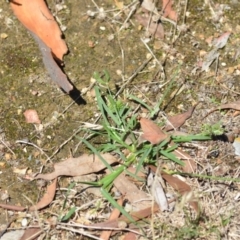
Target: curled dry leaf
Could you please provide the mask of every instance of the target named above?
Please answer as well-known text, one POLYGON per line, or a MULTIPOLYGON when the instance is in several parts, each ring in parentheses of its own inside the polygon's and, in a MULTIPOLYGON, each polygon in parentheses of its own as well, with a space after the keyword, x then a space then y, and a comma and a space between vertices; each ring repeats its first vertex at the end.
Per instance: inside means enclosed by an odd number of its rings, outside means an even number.
POLYGON ((140 123, 143 133, 141 137, 146 140, 153 144, 158 144, 164 140, 169 136, 163 132, 158 125, 154 123, 154 122, 150 120, 145 118, 141 118, 140 121, 140 123))
MULTIPOLYGON (((150 186, 152 196, 153 196, 155 201, 159 206, 161 210, 161 211, 165 211, 169 209, 168 201, 165 193, 161 183, 158 176, 155 175, 155 177, 153 177, 153 180, 150 186)), ((149 175, 153 174, 152 171, 149 175)))
POLYGON ((27 123, 31 123, 40 124, 41 122, 38 115, 37 111, 33 109, 29 109, 27 110, 23 113, 26 121, 27 123))
MULTIPOLYGON (((64 161, 55 164, 54 167, 55 171, 51 173, 47 174, 39 174, 33 179, 40 179, 51 180, 59 176, 77 176, 98 172, 106 168, 106 167, 99 157, 95 155, 91 155, 83 154, 83 155, 77 158, 70 158, 64 161)), ((102 154, 101 156, 109 163, 107 164, 112 164, 118 162, 118 161, 115 157, 110 154, 102 154)))
POLYGON ((231 103, 223 104, 218 107, 211 110, 210 110, 209 114, 208 112, 206 116, 205 115, 203 119, 207 117, 207 116, 215 111, 219 110, 228 109, 233 109, 239 111, 240 111, 240 100, 236 101, 231 103))
POLYGON ((55 195, 57 183, 57 178, 47 187, 47 191, 46 192, 40 201, 35 205, 30 207, 29 210, 32 211, 39 210, 46 207, 47 206, 53 201, 55 195))
POLYGON ((58 25, 53 16, 47 7, 44 0, 36 0, 32 1, 26 0, 16 0, 10 2, 11 7, 14 13, 22 24, 29 30, 38 36, 51 50, 54 55, 60 60, 62 60, 64 54, 66 54, 68 50, 65 41, 61 37, 62 33, 58 25))
POLYGON ((181 127, 185 122, 188 119, 192 116, 193 112, 198 104, 198 103, 196 104, 187 111, 181 114, 176 115, 171 117, 168 117, 168 121, 170 122, 164 129, 165 131, 169 131, 174 129, 177 128, 181 127))

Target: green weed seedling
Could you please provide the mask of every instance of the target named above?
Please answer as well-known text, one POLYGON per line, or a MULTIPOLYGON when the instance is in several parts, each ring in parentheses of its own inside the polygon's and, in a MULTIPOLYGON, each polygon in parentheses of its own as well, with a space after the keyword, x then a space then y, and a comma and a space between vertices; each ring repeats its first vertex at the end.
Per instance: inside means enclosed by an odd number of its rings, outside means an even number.
MULTIPOLYGON (((111 195, 110 190, 115 179, 124 171, 127 173, 127 168, 133 164, 136 166, 136 173, 130 175, 138 180, 137 174, 145 163, 149 164, 157 165, 157 160, 160 156, 165 159, 172 161, 180 165, 185 165, 173 152, 177 148, 179 143, 211 139, 212 131, 204 132, 203 134, 183 136, 170 136, 171 139, 174 144, 169 145, 169 138, 158 145, 152 145, 147 142, 139 143, 138 140, 139 135, 136 131, 139 127, 139 125, 136 112, 131 108, 129 104, 122 100, 118 95, 117 99, 109 87, 110 78, 108 73, 105 71, 103 77, 96 73, 94 75, 96 82, 95 88, 94 88, 98 106, 101 116, 100 120, 103 127, 101 130, 90 130, 100 137, 106 140, 97 147, 93 146, 90 142, 85 139, 81 138, 81 141, 89 148, 91 152, 97 155, 102 161, 110 173, 97 182, 88 182, 89 185, 100 187, 103 196, 124 215, 133 221, 130 215, 119 205, 117 203, 111 195), (107 162, 101 155, 104 152, 110 152, 118 155, 121 160, 121 165, 113 168, 107 162), (128 154, 126 155, 122 153, 127 150, 128 154), (100 92, 103 87, 104 91, 100 92)), ((149 106, 141 100, 133 96, 130 96, 131 99, 148 109, 151 115, 155 115, 159 109, 163 99, 154 107, 149 106)))
POLYGON ((220 122, 216 123, 211 125, 212 124, 203 124, 202 129, 202 134, 208 136, 219 136, 224 134, 224 130, 222 126, 222 123, 220 122))

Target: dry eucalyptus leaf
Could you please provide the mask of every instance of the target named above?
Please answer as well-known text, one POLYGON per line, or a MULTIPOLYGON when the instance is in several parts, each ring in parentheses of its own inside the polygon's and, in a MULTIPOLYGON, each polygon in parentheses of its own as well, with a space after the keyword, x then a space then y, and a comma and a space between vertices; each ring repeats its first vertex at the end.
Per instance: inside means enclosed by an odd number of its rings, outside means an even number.
POLYGON ((233 109, 239 111, 240 111, 240 100, 238 100, 236 101, 231 103, 223 104, 218 107, 211 110, 210 111, 203 119, 207 117, 207 116, 215 111, 219 110, 228 109, 233 109))
MULTIPOLYGON (((185 195, 190 193, 191 191, 191 187, 189 185, 178 178, 173 176, 166 173, 162 173, 162 177, 176 190, 182 195, 185 195)), ((190 200, 189 203, 193 208, 197 213, 199 211, 199 207, 197 201, 190 200)))
MULTIPOLYGON (((55 164, 54 167, 55 171, 51 173, 47 174, 39 174, 33 179, 40 179, 51 180, 59 176, 77 176, 98 172, 106 168, 106 167, 99 157, 95 155, 91 155, 83 154, 83 155, 77 158, 70 158, 64 161, 55 164)), ((119 161, 115 158, 115 157, 110 154, 103 154, 101 155, 110 165, 117 162, 119 161)))
POLYGON ((158 125, 154 123, 154 122, 150 120, 145 118, 141 118, 140 121, 140 123, 143 133, 141 137, 146 140, 153 144, 158 144, 164 140, 169 136, 163 132, 158 125))
POLYGON ((187 111, 181 114, 176 115, 171 117, 168 117, 168 121, 171 123, 167 125, 164 129, 165 131, 169 131, 173 129, 181 127, 185 122, 188 119, 192 116, 193 112, 198 104, 198 103, 196 104, 187 111))
POLYGON ((141 210, 147 207, 151 206, 151 201, 139 201, 149 199, 149 196, 143 191, 138 189, 138 187, 124 175, 122 174, 115 179, 114 184, 114 185, 122 195, 125 195, 125 198, 129 200, 129 201, 133 206, 135 208, 138 210, 141 210))
POLYGON ((39 210, 49 205, 53 200, 55 195, 57 184, 57 178, 47 187, 47 191, 46 192, 40 201, 35 205, 30 207, 29 210, 32 211, 39 210))

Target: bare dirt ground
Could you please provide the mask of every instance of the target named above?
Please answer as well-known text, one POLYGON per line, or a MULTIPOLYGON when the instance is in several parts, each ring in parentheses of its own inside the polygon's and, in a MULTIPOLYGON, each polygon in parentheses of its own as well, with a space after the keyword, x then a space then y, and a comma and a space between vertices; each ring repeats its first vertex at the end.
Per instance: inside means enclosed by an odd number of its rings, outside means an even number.
MULTIPOLYGON (((84 136, 81 126, 82 122, 94 122, 98 116, 95 97, 90 88, 92 73, 107 70, 111 77, 112 89, 118 89, 127 82, 122 95, 129 92, 153 106, 166 93, 170 82, 172 84, 164 99, 159 117, 181 113, 196 103, 200 102, 193 115, 181 130, 186 132, 199 133, 204 123, 212 125, 221 121, 230 140, 225 141, 221 139, 200 144, 193 150, 189 151, 202 168, 202 173, 211 173, 212 175, 239 178, 239 161, 236 157, 231 140, 240 135, 240 118, 234 110, 223 113, 217 111, 202 120, 209 110, 223 104, 239 100, 240 90, 239 44, 240 40, 240 21, 239 2, 234 0, 224 1, 174 1, 174 8, 179 14, 178 29, 171 23, 163 21, 165 35, 164 39, 153 39, 133 16, 127 21, 130 7, 120 14, 113 0, 91 1, 87 0, 57 1, 47 1, 51 10, 64 30, 64 37, 69 48, 69 52, 64 59, 65 64, 64 71, 77 88, 82 92, 82 97, 85 103, 78 105, 52 83, 44 68, 38 47, 28 32, 18 21, 5 1, 0 2, 1 35, 0 54, 0 84, 1 88, 0 103, 0 185, 2 203, 6 201, 4 193, 9 197, 11 204, 29 205, 29 198, 34 204, 43 193, 44 188, 19 176, 19 170, 24 169, 37 173, 44 165, 44 171, 51 171, 54 163, 72 156, 76 157, 87 151, 75 136, 84 136), (232 32, 225 47, 219 50, 219 58, 210 66, 208 71, 202 71, 201 63, 212 48, 211 41, 227 32, 232 32), (23 112, 27 109, 36 109, 43 125, 39 126, 25 122, 23 112), (102 9, 106 12, 99 18, 99 13, 102 9), (64 6, 60 11, 57 4, 64 6), (91 12, 96 14, 92 17, 88 16, 91 12), (149 55, 153 58, 148 61, 149 55)), ((187 239, 240 239, 239 199, 240 183, 209 181, 193 179, 191 183, 200 200, 205 219, 201 219, 198 226, 189 224, 180 210, 173 215, 160 213, 153 217, 155 235, 149 234, 148 239, 187 239)), ((5 224, 11 219, 18 218, 17 214, 0 209, 0 223, 5 224)), ((79 239, 67 232, 57 235, 57 239, 79 239)), ((85 203, 95 196, 84 195, 79 199, 79 204, 85 203)), ((70 180, 62 180, 61 187, 67 187, 70 180)), ((125 6, 131 5, 133 1, 124 1, 125 6)), ((14 227, 21 227, 19 221, 14 227)))

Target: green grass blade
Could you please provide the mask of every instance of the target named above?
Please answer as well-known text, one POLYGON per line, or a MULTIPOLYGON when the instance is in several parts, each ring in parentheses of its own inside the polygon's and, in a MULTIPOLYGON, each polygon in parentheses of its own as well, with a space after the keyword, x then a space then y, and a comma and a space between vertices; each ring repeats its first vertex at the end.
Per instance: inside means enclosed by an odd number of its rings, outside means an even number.
POLYGON ((149 112, 152 112, 154 110, 150 107, 140 99, 135 96, 130 94, 130 95, 127 96, 129 99, 134 101, 145 107, 145 108, 149 110, 149 112))
POLYGON ((138 163, 137 166, 135 173, 136 176, 142 167, 144 162, 149 155, 152 150, 152 146, 150 146, 150 148, 144 151, 140 158, 138 163))
POLYGON ((75 213, 76 209, 75 205, 74 207, 72 207, 69 211, 61 220, 61 222, 63 222, 69 220, 74 213, 75 213))
POLYGON ((69 186, 67 192, 65 196, 65 198, 62 209, 65 209, 66 204, 67 200, 67 198, 72 188, 73 189, 74 188, 76 184, 74 183, 76 182, 72 182, 69 186))
POLYGON ((106 116, 105 111, 110 118, 111 116, 111 118, 117 126, 120 126, 121 123, 112 112, 106 104, 104 100, 103 100, 99 91, 99 88, 97 87, 93 88, 95 89, 96 99, 97 97, 98 107, 99 107, 102 114, 104 118, 106 123, 110 123, 109 122, 106 116))
POLYGON ((173 154, 173 153, 165 151, 166 150, 161 150, 160 152, 162 155, 175 162, 182 166, 184 166, 184 163, 173 154))
POLYGON ((203 135, 188 135, 186 136, 172 136, 172 140, 176 143, 185 142, 198 141, 202 141, 211 140, 212 138, 211 136, 203 135))
POLYGON ((128 221, 132 221, 131 222, 136 224, 136 222, 126 210, 116 202, 110 194, 103 188, 101 188, 101 192, 104 197, 117 209, 127 218, 130 220, 128 221))
POLYGON ((88 141, 82 138, 81 139, 84 143, 95 155, 99 157, 99 158, 103 163, 106 167, 107 168, 108 168, 112 173, 113 169, 109 163, 105 160, 97 150, 97 149, 92 146, 88 141))

